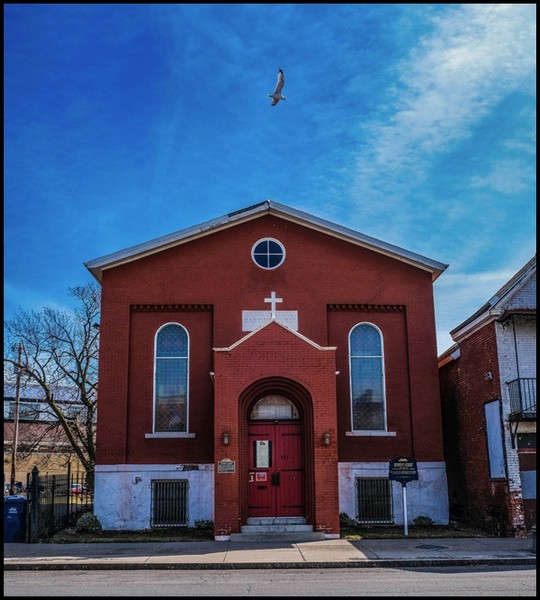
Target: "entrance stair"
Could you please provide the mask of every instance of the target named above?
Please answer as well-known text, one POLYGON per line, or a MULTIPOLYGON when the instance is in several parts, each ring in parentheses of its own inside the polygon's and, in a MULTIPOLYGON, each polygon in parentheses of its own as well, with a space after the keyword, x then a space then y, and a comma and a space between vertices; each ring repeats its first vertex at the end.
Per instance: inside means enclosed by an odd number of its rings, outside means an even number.
POLYGON ((249 517, 245 525, 241 526, 241 533, 232 533, 230 537, 231 542, 286 541, 295 542, 316 541, 325 540, 325 535, 321 532, 313 532, 313 526, 306 524, 306 519, 301 517, 249 517))

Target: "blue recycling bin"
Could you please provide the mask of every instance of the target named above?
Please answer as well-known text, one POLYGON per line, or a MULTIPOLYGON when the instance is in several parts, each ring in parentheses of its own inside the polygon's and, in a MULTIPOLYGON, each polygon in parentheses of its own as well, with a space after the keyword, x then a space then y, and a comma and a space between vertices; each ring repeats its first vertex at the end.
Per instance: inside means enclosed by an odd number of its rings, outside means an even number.
POLYGON ((15 496, 10 496, 4 497, 4 543, 9 542, 25 542, 26 518, 26 513, 27 499, 22 496, 15 496))

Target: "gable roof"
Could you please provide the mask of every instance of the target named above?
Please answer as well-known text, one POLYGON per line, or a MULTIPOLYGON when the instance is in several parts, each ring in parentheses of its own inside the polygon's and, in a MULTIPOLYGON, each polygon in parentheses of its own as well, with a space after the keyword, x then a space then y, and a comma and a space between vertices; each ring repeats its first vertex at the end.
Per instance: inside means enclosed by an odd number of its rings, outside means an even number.
POLYGON ((266 200, 262 202, 202 223, 96 259, 83 263, 86 267, 100 283, 103 271, 162 251, 234 226, 268 215, 283 219, 343 240, 401 261, 431 273, 433 282, 448 266, 447 265, 357 232, 353 230, 271 200, 266 200))
POLYGON ((334 351, 338 348, 335 346, 331 346, 323 347, 296 331, 290 328, 286 325, 275 319, 272 319, 265 323, 264 323, 256 329, 247 334, 228 347, 220 348, 213 348, 213 352, 229 352, 245 342, 252 337, 256 336, 259 332, 275 323, 275 324, 304 342, 318 350, 323 351, 334 351))
POLYGON ((469 335, 489 322, 495 320, 503 320, 511 314, 536 314, 536 301, 533 306, 509 307, 510 302, 524 287, 536 273, 536 255, 535 255, 486 302, 473 314, 450 332, 451 338, 457 341, 469 335))

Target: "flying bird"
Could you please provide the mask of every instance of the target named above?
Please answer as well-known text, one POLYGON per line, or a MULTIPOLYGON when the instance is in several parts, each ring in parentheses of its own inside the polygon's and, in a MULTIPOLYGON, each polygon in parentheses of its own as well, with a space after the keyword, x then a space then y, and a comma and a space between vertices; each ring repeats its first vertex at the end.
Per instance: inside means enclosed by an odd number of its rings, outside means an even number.
POLYGON ((273 94, 268 94, 268 97, 273 99, 271 106, 277 105, 280 100, 287 100, 281 93, 285 83, 284 76, 282 69, 280 67, 278 74, 277 82, 275 90, 273 94))

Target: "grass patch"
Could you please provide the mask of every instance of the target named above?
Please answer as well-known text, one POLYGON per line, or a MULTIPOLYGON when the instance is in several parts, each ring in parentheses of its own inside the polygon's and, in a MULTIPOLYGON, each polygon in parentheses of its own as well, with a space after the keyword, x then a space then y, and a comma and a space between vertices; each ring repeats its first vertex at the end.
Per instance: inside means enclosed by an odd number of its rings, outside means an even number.
MULTIPOLYGON (((133 543, 156 542, 181 542, 214 541, 213 523, 204 521, 194 528, 182 527, 132 531, 112 531, 108 530, 94 531, 77 531, 75 527, 65 529, 41 541, 45 543, 57 543, 61 544, 78 543, 133 543)), ((405 536, 403 526, 388 525, 370 526, 362 525, 343 514, 340 515, 341 525, 340 538, 348 540, 389 539, 418 538, 427 539, 456 538, 471 538, 492 537, 489 533, 466 524, 458 524, 454 522, 447 526, 435 525, 419 525, 411 524, 408 528, 408 536, 405 536)))
POLYGON ((466 524, 459 524, 452 520, 448 526, 436 525, 429 516, 418 516, 408 528, 406 537, 403 525, 365 525, 350 517, 345 513, 340 513, 340 520, 341 538, 351 540, 387 539, 414 538, 466 538, 491 537, 486 532, 466 524))
POLYGON ((422 527, 411 525, 408 528, 408 535, 405 537, 404 526, 375 526, 369 527, 360 525, 356 526, 341 526, 341 538, 349 540, 390 539, 413 538, 466 538, 491 537, 487 533, 479 529, 468 527, 442 526, 435 525, 426 527, 422 527))
POLYGON ((94 532, 78 532, 73 528, 65 529, 53 535, 49 539, 41 541, 48 543, 120 543, 155 542, 205 541, 214 539, 213 530, 209 529, 177 527, 179 528, 171 528, 151 530, 129 531, 111 531, 113 530, 94 532))
MULTIPOLYGON (((177 528, 134 531, 111 531, 87 532, 76 532, 74 528, 69 528, 61 531, 42 541, 46 543, 68 544, 73 543, 127 543, 160 542, 181 542, 214 541, 213 529, 189 528, 177 528)), ((404 536, 404 530, 402 526, 341 526, 341 539, 352 540, 386 539, 421 538, 425 539, 434 538, 467 538, 490 537, 486 532, 471 527, 441 526, 418 527, 411 524, 408 529, 408 536, 404 536)))

